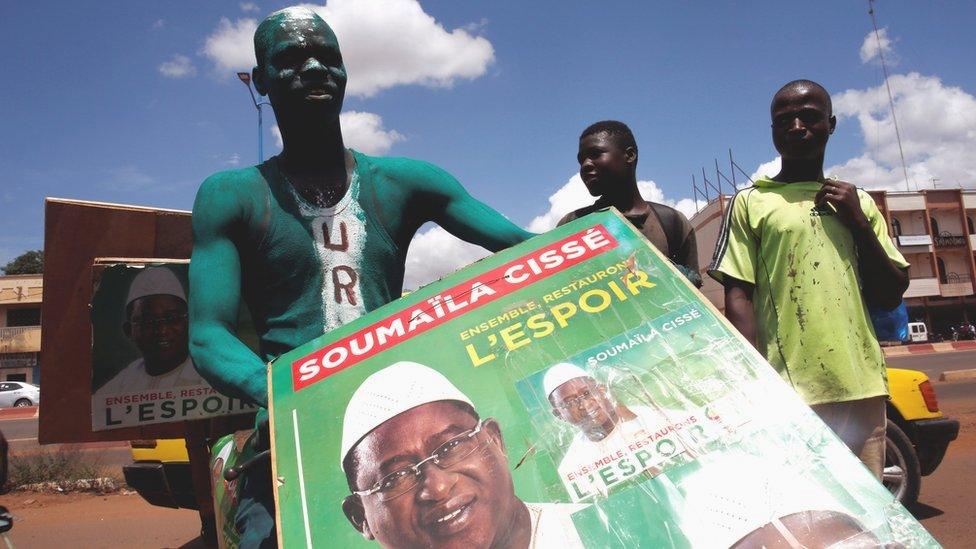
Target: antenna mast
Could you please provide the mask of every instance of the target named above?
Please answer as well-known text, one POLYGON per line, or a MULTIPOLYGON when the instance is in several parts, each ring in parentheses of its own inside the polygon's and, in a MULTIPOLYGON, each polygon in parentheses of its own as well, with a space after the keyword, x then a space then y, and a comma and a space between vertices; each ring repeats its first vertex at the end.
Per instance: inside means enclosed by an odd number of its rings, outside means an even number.
POLYGON ((906 191, 910 191, 908 174, 901 140, 899 128, 895 112, 892 93, 890 87, 888 73, 878 29, 876 22, 873 6, 873 0, 868 0, 869 6, 869 13, 872 23, 885 80, 886 87, 898 145, 902 167, 906 185, 906 191))

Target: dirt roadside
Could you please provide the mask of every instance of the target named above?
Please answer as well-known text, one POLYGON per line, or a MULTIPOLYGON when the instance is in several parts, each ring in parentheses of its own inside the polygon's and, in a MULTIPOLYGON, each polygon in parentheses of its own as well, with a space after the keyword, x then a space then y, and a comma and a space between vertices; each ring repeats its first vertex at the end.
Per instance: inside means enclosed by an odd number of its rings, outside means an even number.
MULTIPOLYGON (((964 394, 944 399, 940 396, 941 409, 949 417, 960 421, 960 433, 958 439, 951 444, 942 465, 930 476, 924 477, 918 505, 911 508, 912 512, 943 546, 949 549, 973 547, 976 539, 976 521, 972 521, 973 487, 976 482, 976 383, 969 382, 964 394)), ((946 389, 947 384, 936 384, 936 393, 946 389)))
POLYGON ((199 516, 196 511, 152 507, 137 494, 121 495, 66 494, 40 494, 25 492, 15 492, 0 495, 0 504, 8 507, 15 518, 14 528, 7 533, 16 548, 76 547, 97 548, 121 547, 136 548, 205 548, 198 538, 200 525, 199 516))

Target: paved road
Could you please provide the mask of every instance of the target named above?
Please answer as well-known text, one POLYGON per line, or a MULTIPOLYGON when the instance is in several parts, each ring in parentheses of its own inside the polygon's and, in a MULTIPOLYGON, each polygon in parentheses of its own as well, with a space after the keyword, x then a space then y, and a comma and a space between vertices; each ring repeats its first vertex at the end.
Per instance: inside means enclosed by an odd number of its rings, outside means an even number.
MULTIPOLYGON (((116 443, 103 443, 59 445, 58 444, 41 446, 37 443, 38 423, 38 418, 27 418, 23 419, 0 419, 0 429, 9 442, 11 456, 40 452, 55 451, 61 448, 78 450, 104 466, 113 467, 118 467, 131 462, 131 456, 128 445, 124 442, 116 443)), ((121 476, 121 469, 116 472, 121 476)))
POLYGON ((901 356, 888 358, 887 363, 890 367, 919 370, 925 372, 934 382, 943 371, 976 368, 976 350, 962 351, 901 356))
POLYGON ((932 475, 923 478, 919 504, 911 509, 913 513, 946 548, 967 548, 976 545, 976 523, 973 519, 974 489, 976 485, 976 380, 966 382, 934 383, 942 411, 948 416, 960 421, 960 434, 958 439, 952 443, 942 464, 932 475))
POLYGON ((976 521, 972 521, 973 489, 976 484, 976 380, 956 382, 939 382, 938 377, 944 371, 976 368, 976 350, 945 353, 924 354, 888 358, 888 365, 892 367, 920 370, 926 373, 933 382, 941 409, 947 416, 960 421, 960 436, 950 446, 944 461, 932 475, 923 478, 919 503, 910 509, 928 530, 947 548, 966 548, 974 546, 976 538, 976 521))

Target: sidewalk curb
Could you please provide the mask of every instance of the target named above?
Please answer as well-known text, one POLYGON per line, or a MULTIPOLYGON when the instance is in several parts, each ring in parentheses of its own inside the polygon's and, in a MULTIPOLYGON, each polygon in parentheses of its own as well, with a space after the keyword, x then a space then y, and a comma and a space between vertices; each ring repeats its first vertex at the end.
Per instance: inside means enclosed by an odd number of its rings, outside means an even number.
POLYGON ((965 369, 963 370, 945 371, 940 375, 939 380, 941 382, 947 382, 969 380, 976 379, 976 369, 965 369))
POLYGON ((37 418, 39 413, 39 406, 32 406, 30 407, 26 407, 18 408, 14 407, 10 408, 4 408, 0 409, 0 420, 11 419, 9 420, 18 419, 24 419, 37 418))
POLYGON ((976 341, 953 341, 955 342, 922 343, 882 347, 885 357, 894 357, 940 353, 976 350, 976 341))

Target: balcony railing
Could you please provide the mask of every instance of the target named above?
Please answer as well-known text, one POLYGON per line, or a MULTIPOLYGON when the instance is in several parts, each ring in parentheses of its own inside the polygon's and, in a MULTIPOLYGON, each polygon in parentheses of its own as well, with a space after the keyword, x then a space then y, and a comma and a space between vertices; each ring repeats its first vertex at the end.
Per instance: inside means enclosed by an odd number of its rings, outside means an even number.
POLYGON ((973 287, 969 275, 951 272, 946 274, 945 278, 941 283, 940 293, 942 297, 959 297, 973 294, 973 287))
POLYGON ((935 237, 935 247, 959 247, 966 246, 966 239, 964 235, 954 235, 943 230, 939 235, 935 237))
POLYGON ((949 272, 945 277, 944 283, 950 283, 969 282, 971 277, 967 274, 961 274, 953 272, 949 272))
POLYGON ((41 326, 26 326, 24 327, 8 327, 0 328, 0 352, 7 353, 32 352, 36 352, 40 351, 41 336, 41 326))

